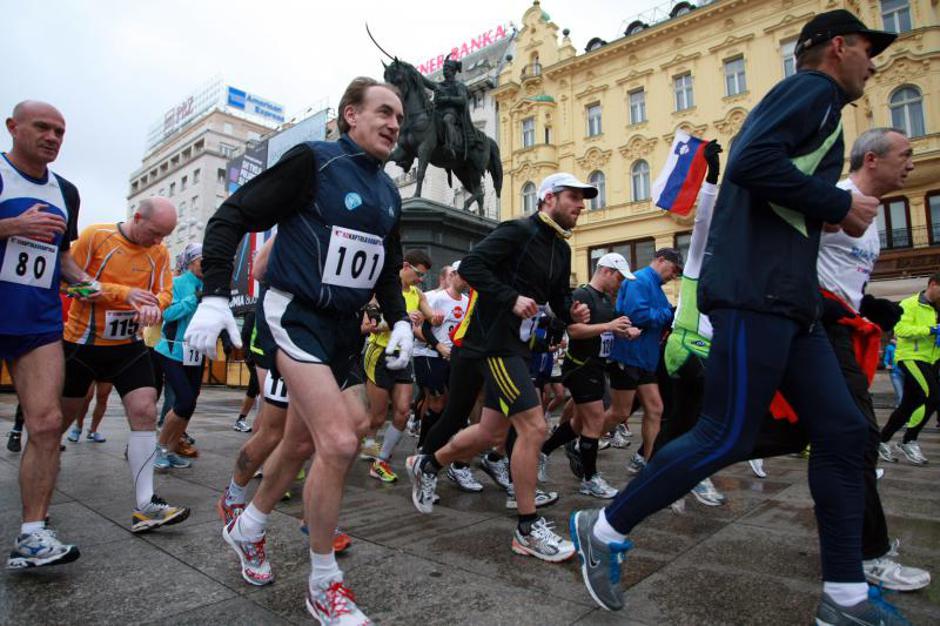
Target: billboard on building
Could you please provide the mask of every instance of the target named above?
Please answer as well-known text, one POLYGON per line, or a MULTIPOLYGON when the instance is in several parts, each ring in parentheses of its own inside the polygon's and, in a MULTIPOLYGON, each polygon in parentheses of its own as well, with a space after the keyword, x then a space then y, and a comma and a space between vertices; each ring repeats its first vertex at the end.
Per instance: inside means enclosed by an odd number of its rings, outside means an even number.
POLYGON ((283 154, 296 145, 308 141, 325 141, 327 116, 328 111, 324 109, 304 119, 291 127, 276 134, 268 139, 267 167, 271 166, 278 161, 283 154))
POLYGON ((263 99, 255 95, 228 85, 227 89, 226 102, 228 107, 242 111, 249 114, 258 116, 269 119, 279 124, 284 122, 284 109, 282 105, 263 99))
MULTIPOLYGON (((242 239, 234 260, 231 299, 231 307, 236 314, 242 314, 254 307, 257 300, 259 289, 257 282, 252 278, 253 262, 255 253, 270 235, 270 231, 262 233, 249 233, 242 239)), ((230 161, 227 167, 227 190, 230 196, 265 169, 269 147, 266 140, 247 148, 244 154, 230 161)))

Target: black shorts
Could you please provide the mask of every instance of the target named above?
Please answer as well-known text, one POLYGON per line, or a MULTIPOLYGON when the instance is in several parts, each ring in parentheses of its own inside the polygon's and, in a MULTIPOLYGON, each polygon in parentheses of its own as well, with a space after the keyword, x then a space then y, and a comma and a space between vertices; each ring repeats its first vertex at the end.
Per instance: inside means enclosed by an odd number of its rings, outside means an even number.
POLYGON ((657 381, 656 372, 635 367, 612 361, 609 364, 608 371, 610 379, 610 385, 612 389, 620 391, 625 390, 635 390, 639 386, 649 384, 655 384, 657 381))
POLYGON ((247 398, 255 399, 258 395, 260 391, 260 387, 258 378, 256 368, 253 362, 246 361, 245 363, 249 373, 249 380, 246 392, 247 398))
MULTIPOLYGON (((298 362, 328 365, 340 390, 364 383, 360 359, 362 339, 359 313, 347 314, 333 313, 316 309, 298 300, 291 294, 270 287, 265 293, 263 309, 264 316, 277 350, 298 362)), ((265 350, 265 356, 271 358, 273 364, 273 351, 265 350)))
POLYGON ((442 395, 447 392, 450 373, 449 361, 441 357, 415 356, 413 360, 413 364, 415 379, 418 385, 432 395, 442 395))
POLYGON ((57 342, 62 339, 62 330, 54 332, 20 335, 14 335, 4 334, 0 335, 0 359, 11 362, 32 351, 47 344, 57 342))
POLYGON ((562 370, 562 381, 564 385, 570 392, 575 404, 585 404, 603 400, 606 386, 605 375, 605 365, 594 359, 590 359, 579 365, 570 358, 566 358, 562 370))
POLYGON ((134 390, 144 387, 155 387, 155 380, 149 352, 145 344, 139 340, 131 343, 110 346, 77 344, 64 341, 65 363, 65 380, 63 398, 84 398, 93 382, 111 382, 121 397, 134 390))
POLYGON ((505 357, 487 357, 478 361, 483 369, 484 390, 484 407, 502 412, 507 417, 528 410, 541 404, 537 393, 530 376, 529 364, 522 356, 509 356, 505 357))
POLYGON ((405 368, 398 370, 389 370, 386 366, 386 347, 373 343, 368 343, 363 359, 365 374, 369 381, 378 387, 390 391, 396 384, 413 384, 414 380, 412 363, 409 363, 405 368))
POLYGON ((273 367, 277 346, 271 334, 270 328, 265 318, 264 301, 263 297, 258 301, 255 319, 255 328, 252 334, 249 349, 255 365, 269 371, 273 367))

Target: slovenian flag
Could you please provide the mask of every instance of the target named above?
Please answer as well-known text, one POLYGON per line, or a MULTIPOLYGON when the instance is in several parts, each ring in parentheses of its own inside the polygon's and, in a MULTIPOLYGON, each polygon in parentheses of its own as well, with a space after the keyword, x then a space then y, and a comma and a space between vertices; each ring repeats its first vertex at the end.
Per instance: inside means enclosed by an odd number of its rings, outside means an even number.
POLYGON ((656 206, 679 215, 686 215, 692 210, 707 171, 707 163, 704 156, 704 151, 707 141, 689 135, 682 131, 677 131, 669 156, 664 168, 652 186, 652 200, 656 206))

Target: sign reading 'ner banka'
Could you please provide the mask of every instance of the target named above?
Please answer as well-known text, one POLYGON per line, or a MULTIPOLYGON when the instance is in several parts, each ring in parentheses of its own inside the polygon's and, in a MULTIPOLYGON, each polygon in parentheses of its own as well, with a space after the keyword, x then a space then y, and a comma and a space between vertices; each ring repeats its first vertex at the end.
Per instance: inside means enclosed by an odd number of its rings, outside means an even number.
MULTIPOLYGON (((499 25, 453 48, 449 52, 450 58, 458 60, 472 53, 485 48, 509 36, 509 26, 499 25)), ((441 69, 449 53, 443 53, 429 59, 417 65, 417 69, 425 76, 441 69)))

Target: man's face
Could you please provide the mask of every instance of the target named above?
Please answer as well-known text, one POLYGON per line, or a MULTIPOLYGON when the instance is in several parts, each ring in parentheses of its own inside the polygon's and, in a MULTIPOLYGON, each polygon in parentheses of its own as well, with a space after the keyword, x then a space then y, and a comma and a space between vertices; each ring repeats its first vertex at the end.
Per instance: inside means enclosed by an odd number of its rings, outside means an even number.
POLYGON ((905 186, 908 174, 914 169, 913 156, 913 150, 907 137, 901 134, 892 132, 888 134, 891 146, 887 153, 883 156, 874 156, 875 168, 873 174, 882 187, 889 192, 901 189, 905 186))
POLYGON ((44 105, 26 106, 17 119, 9 118, 6 123, 13 140, 14 151, 31 161, 48 164, 56 160, 65 132, 65 122, 61 115, 54 108, 44 105))
POLYGON ((405 261, 404 264, 402 278, 403 285, 409 287, 417 285, 421 283, 427 273, 429 268, 422 264, 413 265, 405 261))
POLYGON ((833 41, 839 60, 836 79, 847 93, 851 102, 863 96, 865 83, 875 72, 875 67, 870 57, 872 45, 868 38, 859 34, 848 38, 840 36, 835 37, 833 41))
POLYGON ((443 69, 444 79, 450 81, 455 77, 456 73, 456 67, 449 63, 445 63, 443 69))
POLYGON ((135 212, 133 218, 135 226, 134 237, 137 244, 146 247, 154 246, 162 243, 163 239, 173 232, 176 225, 176 221, 175 217, 171 220, 167 217, 156 215, 152 215, 148 218, 143 217, 139 212, 135 212))
POLYGON ((624 278, 623 274, 618 270, 614 268, 603 268, 607 274, 605 282, 606 282, 606 287, 605 291, 609 294, 616 294, 618 293, 624 278))
POLYGON ((564 229, 571 230, 576 226, 578 218, 584 207, 584 198, 582 189, 564 188, 558 191, 547 194, 545 198, 545 213, 564 229))
POLYGON ((396 144, 403 119, 403 108, 400 100, 394 92, 382 86, 373 86, 368 88, 361 105, 347 107, 344 114, 350 126, 349 136, 370 155, 382 161, 386 160, 396 144))
POLYGON ((677 265, 677 264, 662 257, 658 257, 651 262, 651 266, 660 276, 663 283, 667 283, 681 275, 681 271, 677 265))
POLYGON ((459 293, 466 292, 469 286, 464 279, 463 279, 457 271, 451 270, 449 279, 451 288, 459 293))
POLYGON ((928 283, 927 289, 925 291, 925 296, 928 301, 932 303, 935 307, 940 305, 940 283, 935 282, 931 280, 928 283))

